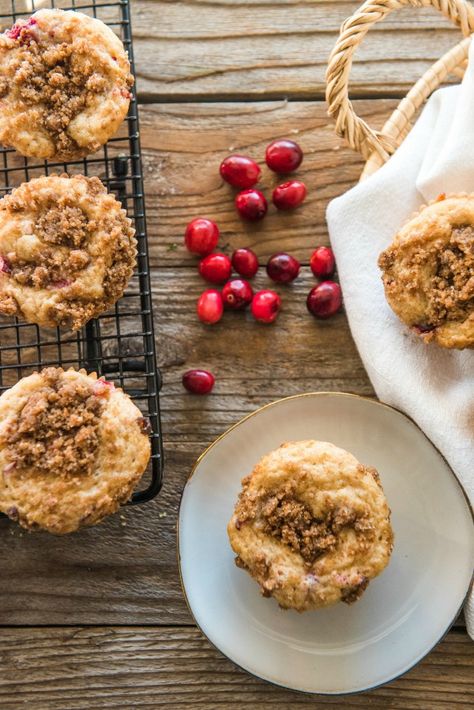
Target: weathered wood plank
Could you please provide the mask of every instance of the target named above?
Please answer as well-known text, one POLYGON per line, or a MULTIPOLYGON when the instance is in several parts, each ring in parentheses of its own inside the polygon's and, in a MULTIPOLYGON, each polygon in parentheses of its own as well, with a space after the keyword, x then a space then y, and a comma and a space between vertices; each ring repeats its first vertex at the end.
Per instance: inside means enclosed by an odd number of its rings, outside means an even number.
MULTIPOLYGON (((177 104, 142 106, 140 112, 149 237, 152 263, 156 265, 196 265, 197 260, 183 248, 183 235, 187 222, 200 215, 215 219, 220 227, 222 236, 219 248, 229 252, 238 246, 252 246, 263 262, 275 251, 289 251, 305 263, 317 244, 327 243, 325 213, 328 202, 356 183, 363 166, 361 159, 336 136, 332 119, 327 119, 325 102, 256 102, 249 103, 177 104), (276 137, 291 137, 298 140, 305 152, 304 162, 296 175, 305 181, 308 189, 308 197, 303 206, 293 213, 278 213, 271 203, 268 214, 259 225, 249 225, 238 217, 233 202, 235 191, 220 179, 218 168, 223 158, 232 151, 248 154, 262 164, 262 180, 259 184, 270 200, 273 187, 283 180, 270 171, 264 164, 265 146, 276 137)), ((380 128, 396 106, 394 100, 355 101, 356 110, 373 126, 380 128)))
POLYGON ((233 710, 237 708, 258 709, 321 707, 421 710, 459 710, 471 708, 474 701, 474 646, 463 634, 450 633, 429 656, 405 676, 375 691, 342 698, 304 695, 269 685, 245 673, 222 656, 194 628, 85 628, 2 629, 0 689, 0 704, 3 710, 16 710, 20 707, 33 707, 37 710, 83 710, 91 708, 215 708, 233 710))
MULTIPOLYGON (((150 0, 135 0, 132 5, 135 52, 137 60, 138 89, 142 97, 151 100, 221 98, 320 98, 324 92, 326 63, 341 24, 362 2, 333 2, 322 0, 280 0, 257 2, 250 0, 184 0, 177 2, 150 0)), ((446 51, 461 38, 460 32, 434 10, 407 8, 392 15, 374 27, 357 53, 352 75, 351 88, 354 96, 401 95, 446 51)))
MULTIPOLYGON (((313 389, 344 389, 370 395, 372 391, 351 339, 344 314, 340 314, 330 321, 318 323, 307 313, 304 301, 306 292, 314 281, 307 271, 294 287, 283 289, 284 307, 278 325, 261 326, 242 313, 227 313, 221 323, 211 328, 201 325, 195 314, 195 302, 203 286, 198 275, 191 269, 165 270, 153 273, 158 353, 164 379, 164 386, 161 399, 165 437, 166 469, 164 490, 153 504, 126 510, 98 527, 64 538, 25 533, 5 520, 0 521, 0 551, 6 573, 0 576, 0 624, 91 623, 187 623, 189 619, 180 591, 175 558, 175 518, 181 491, 194 460, 207 444, 245 414, 264 403, 282 396, 313 389), (216 391, 210 397, 198 398, 185 393, 180 382, 183 370, 199 365, 210 367, 217 375, 216 391)), ((267 282, 262 273, 256 281, 260 287, 267 282)))

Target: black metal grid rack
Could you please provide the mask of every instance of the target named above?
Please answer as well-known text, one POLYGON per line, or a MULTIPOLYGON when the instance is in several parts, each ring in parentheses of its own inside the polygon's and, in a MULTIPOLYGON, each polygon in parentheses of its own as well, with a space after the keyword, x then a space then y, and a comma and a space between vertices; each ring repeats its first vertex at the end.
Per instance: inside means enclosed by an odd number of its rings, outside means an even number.
MULTIPOLYGON (((96 175, 121 202, 134 222, 138 244, 137 268, 127 291, 113 309, 90 322, 76 334, 58 329, 46 329, 14 319, 0 318, 0 394, 24 376, 46 366, 80 367, 106 376, 127 392, 150 420, 152 449, 150 469, 145 478, 146 488, 135 492, 130 502, 139 504, 150 500, 160 491, 163 472, 163 457, 158 394, 161 384, 156 362, 146 228, 146 223, 136 93, 134 88, 129 112, 122 128, 99 152, 85 159, 63 163, 22 158, 15 150, 0 148, 0 197, 23 182, 42 175, 61 172, 72 174, 96 175)), ((101 2, 97 0, 0 0, 0 31, 7 29, 20 17, 25 17, 44 7, 76 10, 103 20, 120 36, 128 53, 134 75, 134 68, 129 1, 101 2), (4 13, 5 8, 12 11, 4 13)))

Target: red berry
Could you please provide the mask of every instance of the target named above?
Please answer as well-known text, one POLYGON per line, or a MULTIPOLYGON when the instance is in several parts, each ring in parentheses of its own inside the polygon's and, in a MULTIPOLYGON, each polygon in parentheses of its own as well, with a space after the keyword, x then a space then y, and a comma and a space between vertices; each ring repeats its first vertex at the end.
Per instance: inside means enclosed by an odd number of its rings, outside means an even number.
POLYGON ((213 388, 215 382, 215 378, 211 372, 205 370, 193 369, 184 373, 182 377, 182 382, 185 389, 191 393, 201 395, 210 393, 213 388))
POLYGON ((185 235, 185 243, 187 248, 190 252, 205 256, 211 253, 217 245, 219 238, 219 230, 217 224, 210 220, 205 218, 196 218, 187 225, 185 235))
POLYGON ((199 318, 203 323, 210 324, 215 324, 220 320, 223 314, 223 303, 221 293, 214 289, 208 289, 201 294, 197 304, 197 313, 199 318))
POLYGON ((10 274, 11 272, 11 265, 9 261, 6 257, 1 257, 0 255, 0 272, 7 273, 5 274, 10 274))
POLYGON ((257 255, 249 248, 239 248, 232 253, 232 266, 239 274, 247 278, 252 278, 257 273, 259 264, 257 255))
POLYGON ((335 267, 335 260, 333 252, 331 248, 323 246, 316 249, 312 254, 310 260, 310 267, 313 273, 317 278, 326 279, 333 274, 335 267))
POLYGON ((244 309, 252 300, 253 296, 253 291, 249 283, 242 279, 233 279, 224 285, 222 292, 222 298, 225 306, 234 310, 244 309))
POLYGON ((26 23, 16 23, 8 30, 4 33, 13 40, 20 38, 21 43, 29 43, 30 38, 28 30, 33 26, 37 24, 37 20, 31 16, 26 23))
POLYGON ((303 203, 307 193, 305 183, 294 180, 283 183, 274 189, 272 197, 274 205, 281 210, 289 210, 294 209, 303 203))
POLYGON ((331 281, 323 281, 312 289, 309 293, 307 299, 307 307, 310 313, 319 318, 325 319, 330 317, 336 313, 341 307, 342 303, 342 294, 341 289, 338 283, 331 281))
POLYGON ((235 201, 236 207, 241 216, 245 219, 251 221, 257 221, 263 219, 267 211, 268 207, 267 201, 264 195, 260 191, 253 189, 249 189, 241 192, 236 196, 235 201))
POLYGON ((300 268, 300 264, 298 260, 289 254, 283 253, 277 253, 268 260, 266 268, 268 276, 275 282, 284 283, 288 283, 294 280, 298 276, 300 268))
POLYGON ((215 253, 207 256, 202 259, 199 264, 199 272, 202 277, 213 283, 222 283, 226 281, 230 278, 232 267, 231 260, 225 254, 219 253, 215 253))
POLYGON ((253 298, 251 305, 251 312, 257 321, 265 323, 272 323, 276 318, 280 309, 281 303, 281 298, 277 293, 271 290, 263 290, 256 293, 253 298))
POLYGON ((285 139, 276 140, 269 144, 266 150, 265 159, 269 168, 275 172, 284 174, 293 172, 299 167, 303 159, 303 153, 298 144, 293 141, 285 139))
POLYGON ((261 170, 258 164, 250 158, 240 155, 230 155, 220 164, 220 174, 223 179, 231 185, 242 189, 251 187, 257 183, 260 177, 261 170))

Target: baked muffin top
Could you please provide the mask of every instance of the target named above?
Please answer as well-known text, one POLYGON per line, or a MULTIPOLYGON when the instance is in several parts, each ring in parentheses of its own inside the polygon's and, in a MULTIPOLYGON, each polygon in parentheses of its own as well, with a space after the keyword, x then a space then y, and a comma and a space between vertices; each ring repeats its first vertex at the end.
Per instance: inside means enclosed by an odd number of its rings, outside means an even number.
POLYGON ((400 230, 389 247, 380 255, 379 260, 387 301, 397 316, 427 342, 433 341, 445 348, 474 348, 474 194, 458 194, 448 196, 442 195, 435 201, 424 207, 400 230))
POLYGON ((96 177, 53 175, 25 182, 0 201, 0 314, 21 316, 30 322, 47 327, 62 326, 76 330, 114 304, 123 293, 132 274, 135 263, 136 243, 131 223, 121 205, 96 177))
POLYGON ((84 525, 92 525, 114 511, 126 501, 146 468, 150 454, 150 444, 145 420, 130 398, 112 384, 82 371, 48 368, 23 379, 0 397, 0 510, 28 529, 44 529, 57 534, 71 532, 84 525))
POLYGON ((250 475, 243 479, 241 493, 228 528, 231 545, 237 556, 236 563, 247 570, 259 582, 263 596, 273 596, 282 608, 293 608, 300 611, 327 606, 340 601, 351 603, 360 597, 371 579, 381 572, 389 560, 393 542, 389 510, 375 469, 363 466, 349 453, 327 442, 306 440, 287 443, 262 458, 250 475))
POLYGON ((117 131, 128 110, 133 82, 128 59, 121 41, 103 22, 78 12, 55 9, 41 9, 28 19, 19 19, 12 28, 0 35, 0 142, 17 150, 24 156, 60 160, 78 159, 96 151, 117 131))

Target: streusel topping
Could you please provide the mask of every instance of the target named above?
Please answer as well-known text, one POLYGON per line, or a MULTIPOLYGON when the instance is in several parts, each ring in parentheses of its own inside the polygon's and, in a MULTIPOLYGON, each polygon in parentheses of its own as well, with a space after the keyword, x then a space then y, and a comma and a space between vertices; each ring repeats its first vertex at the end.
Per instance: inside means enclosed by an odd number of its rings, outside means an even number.
POLYGON ((63 380, 61 369, 49 368, 42 372, 46 385, 30 395, 17 417, 7 428, 5 439, 6 449, 6 457, 17 470, 31 467, 39 471, 60 475, 60 472, 71 476, 88 475, 92 472, 99 443, 98 428, 104 400, 94 394, 92 382, 63 380))
POLYGON ((338 542, 338 535, 345 528, 351 528, 357 532, 373 538, 373 527, 367 517, 360 512, 347 506, 339 506, 326 511, 320 516, 315 516, 307 505, 296 497, 293 484, 289 483, 282 488, 269 495, 264 491, 255 498, 248 498, 245 494, 241 495, 236 511, 239 526, 252 519, 260 521, 262 530, 300 554, 305 562, 310 566, 321 556, 334 550, 338 542))

